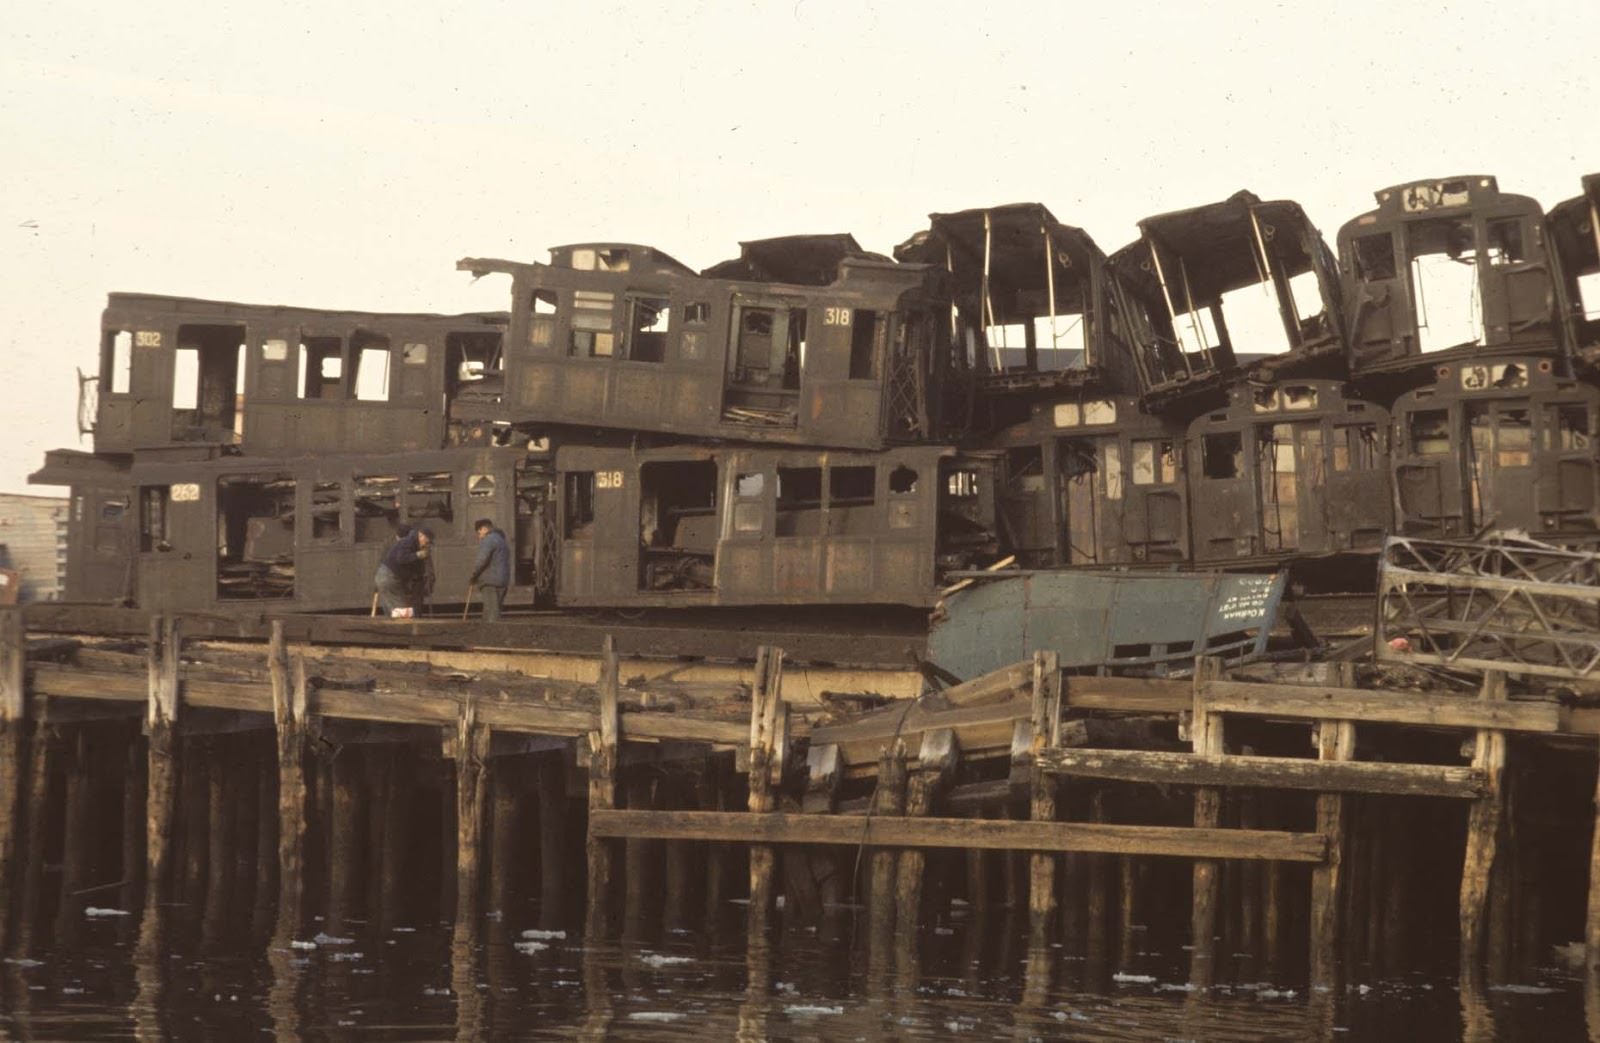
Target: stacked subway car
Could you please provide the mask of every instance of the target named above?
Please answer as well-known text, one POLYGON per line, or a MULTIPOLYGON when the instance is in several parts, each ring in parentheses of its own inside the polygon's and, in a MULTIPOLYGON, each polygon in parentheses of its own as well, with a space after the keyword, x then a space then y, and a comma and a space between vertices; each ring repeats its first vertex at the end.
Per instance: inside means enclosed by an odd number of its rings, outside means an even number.
POLYGON ((1023 567, 1280 567, 1359 584, 1387 532, 1454 537, 1514 529, 1554 542, 1592 542, 1600 525, 1594 438, 1600 404, 1600 177, 1588 177, 1581 196, 1550 211, 1482 176, 1415 183, 1377 192, 1377 207, 1342 227, 1335 255, 1298 205, 1249 195, 1142 220, 1139 239, 1110 255, 1036 203, 939 214, 888 257, 866 252, 847 234, 745 242, 738 257, 698 273, 649 245, 602 242, 554 248, 549 264, 468 258, 460 269, 510 279, 508 312, 453 316, 333 312, 113 293, 105 313, 98 374, 85 379, 80 418, 94 451, 52 451, 34 481, 71 486, 67 597, 167 609, 327 611, 365 608, 375 567, 400 523, 432 528, 440 577, 467 575, 476 517, 492 517, 514 545, 513 605, 610 607, 932 603, 949 574, 1013 558, 1023 567))

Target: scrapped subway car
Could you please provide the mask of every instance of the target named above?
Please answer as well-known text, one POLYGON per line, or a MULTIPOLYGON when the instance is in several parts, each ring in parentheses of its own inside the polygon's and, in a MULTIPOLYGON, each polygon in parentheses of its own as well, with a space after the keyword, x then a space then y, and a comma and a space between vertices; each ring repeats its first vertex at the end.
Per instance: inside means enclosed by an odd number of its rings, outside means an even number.
POLYGON ((1138 353, 1155 340, 1144 303, 1133 300, 1107 268, 1107 257, 1083 230, 1060 223, 1043 204, 1025 203, 930 215, 930 226, 895 248, 897 260, 942 268, 947 276, 949 342, 954 345, 944 393, 951 414, 980 409, 971 426, 982 431, 1025 420, 1032 401, 1090 387, 1104 393, 1136 393, 1138 353))
POLYGON ((1523 530, 1538 540, 1590 542, 1600 528, 1600 502, 1597 498, 1595 434, 1600 394, 1594 387, 1560 374, 1560 360, 1537 356, 1525 358, 1477 359, 1444 362, 1434 369, 1435 383, 1403 394, 1393 408, 1397 532, 1409 535, 1471 538, 1486 530, 1523 530))
POLYGON ((500 416, 515 424, 559 425, 859 449, 933 440, 943 427, 937 409, 948 341, 934 268, 899 264, 861 250, 851 236, 798 236, 742 244, 742 255, 700 275, 655 248, 634 244, 587 244, 554 248, 549 265, 466 258, 457 267, 479 276, 498 272, 512 276, 513 302, 500 416))
POLYGON ((1345 347, 1336 259, 1301 207, 1292 201, 1264 201, 1243 190, 1225 201, 1150 217, 1139 222, 1140 239, 1113 254, 1111 266, 1139 299, 1156 301, 1161 313, 1153 327, 1157 335, 1139 354, 1140 392, 1153 407, 1214 388, 1241 367, 1254 379, 1343 375, 1345 347))
POLYGON ((1567 327, 1575 356, 1591 373, 1600 369, 1600 174, 1590 174, 1583 179, 1584 194, 1553 207, 1548 216, 1551 244, 1558 259, 1561 279, 1569 309, 1567 327))
POLYGON ((79 424, 94 435, 96 451, 118 453, 176 444, 213 443, 253 453, 310 452, 335 447, 346 452, 438 449, 448 443, 451 425, 463 424, 457 403, 498 372, 506 316, 497 314, 441 315, 366 313, 241 304, 115 292, 103 314, 99 375, 87 379, 79 424))
POLYGON ((1188 490, 1182 464, 1184 429, 1177 421, 1141 411, 1139 400, 1131 395, 1104 397, 1084 395, 1073 399, 1034 405, 1032 418, 1003 431, 988 443, 1000 451, 996 524, 1004 548, 1024 568, 1184 563, 1190 558, 1188 490))
POLYGON ((964 457, 940 447, 903 447, 876 453, 824 452, 763 447, 685 447, 647 449, 566 446, 557 452, 559 540, 557 603, 576 606, 665 606, 856 604, 932 605, 944 571, 988 563, 994 557, 992 463, 982 456, 964 457))
POLYGON ((459 600, 477 546, 472 520, 486 516, 515 539, 517 583, 537 591, 550 491, 548 454, 507 449, 451 449, 412 453, 269 456, 223 455, 196 447, 144 453, 136 464, 104 475, 88 464, 89 454, 54 453, 33 480, 73 486, 68 557, 94 566, 68 573, 68 599, 130 603, 154 610, 257 611, 325 611, 368 607, 375 571, 401 523, 427 527, 433 532, 437 575, 463 587, 438 596, 459 600))
POLYGON ((1187 443, 1194 560, 1198 564, 1270 562, 1347 553, 1376 554, 1392 524, 1388 439, 1389 413, 1380 406, 1354 397, 1340 381, 1310 380, 1232 386, 1228 408, 1203 414, 1188 426, 1187 443))
POLYGON ((1564 360, 1567 350, 1562 332, 1566 290, 1555 276, 1542 208, 1533 198, 1501 192, 1494 177, 1474 176, 1408 183, 1376 192, 1377 208, 1346 223, 1337 236, 1344 277, 1351 373, 1358 378, 1407 370, 1422 383, 1439 358, 1535 355, 1564 360))

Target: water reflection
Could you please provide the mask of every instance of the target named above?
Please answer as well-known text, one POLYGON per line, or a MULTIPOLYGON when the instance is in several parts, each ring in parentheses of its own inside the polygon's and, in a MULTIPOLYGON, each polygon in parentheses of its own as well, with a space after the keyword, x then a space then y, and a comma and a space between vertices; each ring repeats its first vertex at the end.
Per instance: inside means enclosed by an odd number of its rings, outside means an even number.
MULTIPOLYGON (((1244 981, 1196 991, 1186 983, 1188 955, 1184 950, 1141 952, 1138 972, 1117 970, 1100 990, 1079 986, 1087 959, 1069 943, 1027 948, 1024 921, 1010 944, 997 936, 1005 915, 941 917, 914 935, 917 975, 896 960, 887 974, 871 975, 866 947, 829 942, 817 931, 776 920, 771 936, 748 945, 740 918, 728 916, 726 932, 640 928, 631 942, 587 944, 578 934, 539 928, 533 912, 485 920, 483 932, 346 920, 347 936, 333 937, 315 920, 303 936, 246 947, 251 932, 240 926, 238 950, 207 950, 201 943, 200 910, 173 906, 161 934, 127 942, 116 922, 84 918, 72 947, 45 947, 0 965, 0 1039, 191 1038, 511 1038, 671 1040, 841 1038, 925 1040, 958 1035, 1006 1039, 1383 1040, 1401 1038, 1583 1038, 1600 1039, 1600 982, 1575 980, 1547 982, 1545 989, 1456 990, 1452 981, 1421 978, 1375 982, 1348 992, 1307 994, 1297 987, 1244 981)), ((239 917, 252 919, 251 903, 239 903, 239 917)))

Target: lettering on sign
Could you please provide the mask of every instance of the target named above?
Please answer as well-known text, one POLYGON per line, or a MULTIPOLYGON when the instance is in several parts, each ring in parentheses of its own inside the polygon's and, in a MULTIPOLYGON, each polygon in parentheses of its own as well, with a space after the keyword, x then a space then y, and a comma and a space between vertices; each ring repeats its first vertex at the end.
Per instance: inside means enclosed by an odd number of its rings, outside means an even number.
POLYGON ((1217 618, 1223 622, 1243 621, 1259 619, 1265 613, 1273 580, 1267 579, 1249 583, 1228 596, 1218 607, 1217 618))

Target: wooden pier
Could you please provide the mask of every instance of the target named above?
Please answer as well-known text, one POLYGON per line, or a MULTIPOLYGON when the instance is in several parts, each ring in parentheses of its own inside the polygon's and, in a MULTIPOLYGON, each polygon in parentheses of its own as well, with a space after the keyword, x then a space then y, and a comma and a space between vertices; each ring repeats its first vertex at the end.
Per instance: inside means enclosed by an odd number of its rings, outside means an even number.
POLYGON ((431 647, 425 627, 410 628, 407 648, 359 637, 344 620, 320 632, 300 621, 266 621, 262 638, 184 619, 98 610, 81 630, 55 610, 0 613, 0 946, 21 952, 37 942, 47 909, 64 932, 105 884, 139 914, 139 945, 159 947, 169 900, 179 895, 216 929, 241 915, 278 949, 301 936, 315 913, 335 932, 358 911, 392 922, 404 906, 436 907, 466 937, 525 890, 551 929, 577 908, 589 936, 608 936, 647 916, 713 923, 743 897, 752 952, 792 924, 825 923, 859 895, 874 967, 914 965, 918 934, 958 894, 976 920, 1007 904, 1026 919, 1027 945, 1044 961, 1052 943, 1089 946, 1125 969, 1135 957, 1134 935, 1152 922, 1186 923, 1192 983, 1222 981, 1243 951, 1261 973, 1333 989, 1354 964, 1396 969, 1437 939, 1441 888, 1450 892, 1463 982, 1515 979, 1556 942, 1583 940, 1592 965, 1600 954, 1600 839, 1593 817, 1600 710, 1543 696, 1490 671, 1471 693, 1365 687, 1349 662, 1260 667, 1225 676, 1213 659, 1182 680, 1065 675, 1050 652, 928 695, 912 664, 837 664, 763 643, 751 655, 669 656, 654 644, 625 653, 609 635, 590 649, 464 648, 456 626, 431 647), (95 822, 114 822, 116 844, 86 842, 95 822), (62 853, 59 880, 45 869, 46 845, 62 853), (1518 811, 1549 804, 1539 821, 1518 811), (93 801, 120 791, 115 808, 93 801))

